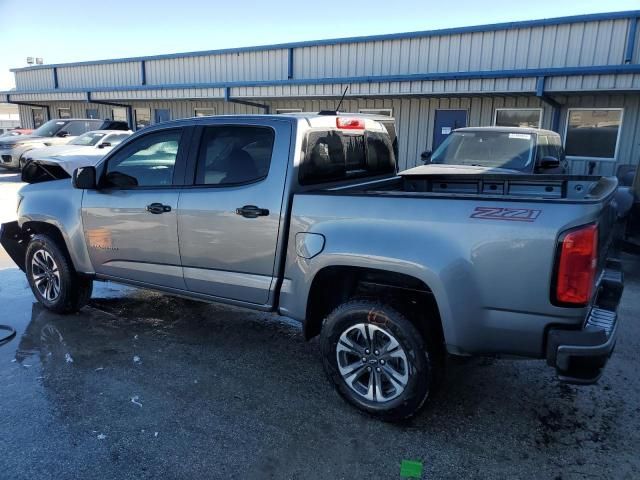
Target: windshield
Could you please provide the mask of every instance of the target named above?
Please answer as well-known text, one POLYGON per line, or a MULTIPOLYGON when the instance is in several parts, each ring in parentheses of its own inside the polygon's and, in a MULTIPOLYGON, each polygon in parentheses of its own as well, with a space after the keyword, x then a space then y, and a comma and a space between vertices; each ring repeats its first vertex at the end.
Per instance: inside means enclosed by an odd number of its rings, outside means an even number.
POLYGON ((453 132, 432 155, 431 163, 436 164, 481 166, 485 167, 523 170, 531 163, 534 144, 534 138, 533 134, 506 132, 484 131, 482 132, 453 132))
POLYGON ((50 120, 35 130, 30 134, 34 136, 48 137, 52 137, 62 129, 68 122, 57 120, 50 120))
POLYGON ((105 133, 97 132, 89 132, 84 134, 83 134, 71 141, 68 145, 92 146, 96 145, 105 135, 105 133))

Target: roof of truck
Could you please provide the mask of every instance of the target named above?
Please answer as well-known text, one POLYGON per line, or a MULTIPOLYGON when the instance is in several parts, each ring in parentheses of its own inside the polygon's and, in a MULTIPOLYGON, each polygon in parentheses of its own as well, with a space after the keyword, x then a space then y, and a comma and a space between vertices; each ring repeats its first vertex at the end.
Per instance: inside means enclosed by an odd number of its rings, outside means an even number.
POLYGON ((492 131, 510 133, 520 133, 529 134, 548 135, 558 136, 560 135, 556 132, 549 130, 535 128, 523 127, 510 127, 492 126, 487 127, 469 127, 459 128, 454 131, 461 132, 492 131))

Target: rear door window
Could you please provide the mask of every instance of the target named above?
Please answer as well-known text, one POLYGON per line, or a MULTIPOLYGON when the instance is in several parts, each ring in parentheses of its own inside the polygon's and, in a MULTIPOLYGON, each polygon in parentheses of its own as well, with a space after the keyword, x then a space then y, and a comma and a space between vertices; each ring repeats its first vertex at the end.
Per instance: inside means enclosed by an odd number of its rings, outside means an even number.
POLYGON ((372 176, 396 173, 395 158, 393 154, 393 148, 389 141, 388 137, 377 132, 366 132, 362 134, 348 134, 335 130, 312 131, 308 135, 304 158, 299 170, 299 182, 303 185, 309 185, 372 176))

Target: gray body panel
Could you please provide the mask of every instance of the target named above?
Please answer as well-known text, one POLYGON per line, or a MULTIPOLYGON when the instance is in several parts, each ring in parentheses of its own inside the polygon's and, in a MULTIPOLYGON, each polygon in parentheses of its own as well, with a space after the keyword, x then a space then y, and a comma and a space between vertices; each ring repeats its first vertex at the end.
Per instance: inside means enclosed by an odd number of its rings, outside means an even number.
POLYGON ((563 230, 597 221, 605 229, 616 183, 585 179, 599 194, 573 192, 566 199, 476 194, 416 193, 402 190, 402 179, 352 181, 334 188, 301 187, 297 181, 305 133, 312 129, 336 123, 333 117, 303 116, 216 117, 182 120, 143 130, 115 149, 106 160, 124 145, 149 132, 172 126, 201 126, 233 123, 270 126, 278 132, 268 177, 255 183, 232 187, 195 187, 188 185, 155 190, 87 191, 73 190, 69 181, 49 182, 27 186, 19 212, 20 223, 36 218, 60 228, 76 268, 81 272, 203 300, 220 301, 267 311, 277 306, 279 312, 304 322, 313 279, 325 268, 335 266, 361 267, 401 273, 423 281, 431 291, 438 306, 448 350, 453 353, 501 353, 542 357, 545 332, 550 325, 581 325, 589 308, 563 308, 552 305, 550 297, 557 241, 563 230), (539 210, 535 218, 527 222, 471 217, 478 206, 539 210), (269 216, 245 219, 234 211, 247 204, 269 209, 269 216), (155 216, 143 210, 152 201, 171 205, 171 212, 155 216), (92 248, 93 238, 104 239, 103 248, 92 248))

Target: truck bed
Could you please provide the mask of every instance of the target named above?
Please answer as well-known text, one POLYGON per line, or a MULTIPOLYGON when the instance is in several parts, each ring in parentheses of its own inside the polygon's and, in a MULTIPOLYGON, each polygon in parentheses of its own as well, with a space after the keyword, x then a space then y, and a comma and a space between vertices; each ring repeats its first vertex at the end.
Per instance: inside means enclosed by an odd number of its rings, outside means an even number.
POLYGON ((617 181, 615 177, 560 175, 485 174, 429 174, 425 175, 406 175, 353 185, 329 188, 321 191, 326 193, 395 196, 478 199, 497 199, 513 201, 554 201, 588 203, 597 203, 615 192, 617 181))

